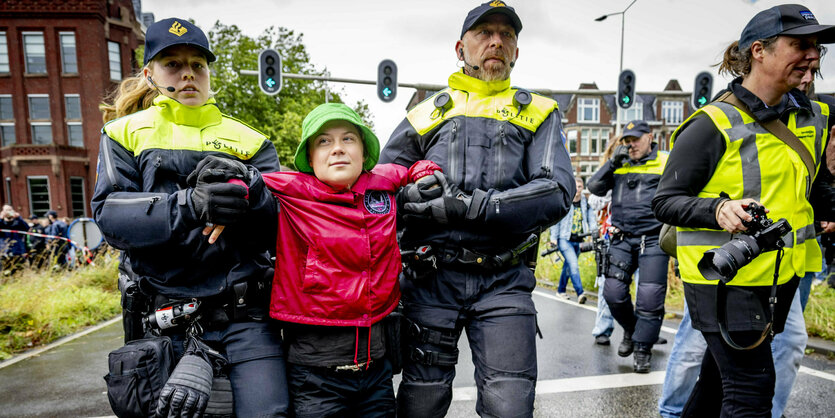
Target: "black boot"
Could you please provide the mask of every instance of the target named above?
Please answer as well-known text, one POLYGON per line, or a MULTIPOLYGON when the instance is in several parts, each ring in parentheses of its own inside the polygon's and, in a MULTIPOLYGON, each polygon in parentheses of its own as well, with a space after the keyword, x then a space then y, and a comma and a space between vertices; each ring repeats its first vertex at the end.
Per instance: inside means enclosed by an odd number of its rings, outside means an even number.
POLYGON ((623 339, 620 344, 617 351, 618 355, 622 357, 627 357, 633 353, 634 345, 632 338, 632 333, 630 332, 624 331, 624 335, 623 339))
POLYGON ((633 365, 635 373, 649 373, 651 360, 652 355, 650 350, 643 347, 638 347, 634 352, 633 365))

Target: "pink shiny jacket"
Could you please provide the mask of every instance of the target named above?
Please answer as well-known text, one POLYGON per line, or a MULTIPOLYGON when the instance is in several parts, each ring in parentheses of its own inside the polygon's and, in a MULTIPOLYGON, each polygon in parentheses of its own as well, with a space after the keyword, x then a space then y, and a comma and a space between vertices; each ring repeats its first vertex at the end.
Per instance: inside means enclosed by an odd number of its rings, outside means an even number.
POLYGON ((402 267, 396 237, 396 207, 394 191, 441 168, 429 161, 419 161, 409 168, 394 164, 377 165, 371 172, 363 172, 350 191, 337 192, 309 173, 281 172, 263 174, 264 181, 279 201, 276 266, 271 296, 270 315, 277 320, 315 325, 368 327, 382 319, 396 307, 400 297, 398 277, 402 267))

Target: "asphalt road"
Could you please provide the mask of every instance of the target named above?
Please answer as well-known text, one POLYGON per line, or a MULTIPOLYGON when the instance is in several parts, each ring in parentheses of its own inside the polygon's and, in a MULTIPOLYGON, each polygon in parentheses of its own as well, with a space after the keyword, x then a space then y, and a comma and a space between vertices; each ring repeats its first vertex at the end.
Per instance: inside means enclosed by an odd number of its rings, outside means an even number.
MULTIPOLYGON (((557 299, 551 290, 538 289, 534 295, 544 339, 537 340, 539 371, 535 417, 657 417, 656 405, 661 389, 667 357, 671 348, 676 323, 665 324, 662 334, 671 343, 654 346, 651 374, 639 375, 632 372, 631 358, 621 358, 616 355, 616 347, 622 335, 620 330, 616 330, 610 346, 596 346, 590 334, 594 321, 594 307, 557 299)), ((117 322, 32 357, 7 366, 0 362, 0 416, 68 416, 91 417, 112 415, 107 400, 103 377, 107 373, 106 354, 122 344, 121 324, 117 322)), ((835 361, 815 354, 805 356, 785 417, 830 417, 835 409, 835 361)), ((454 389, 454 399, 448 417, 474 417, 475 393, 473 370, 466 339, 462 337, 460 344, 461 352, 454 389)))

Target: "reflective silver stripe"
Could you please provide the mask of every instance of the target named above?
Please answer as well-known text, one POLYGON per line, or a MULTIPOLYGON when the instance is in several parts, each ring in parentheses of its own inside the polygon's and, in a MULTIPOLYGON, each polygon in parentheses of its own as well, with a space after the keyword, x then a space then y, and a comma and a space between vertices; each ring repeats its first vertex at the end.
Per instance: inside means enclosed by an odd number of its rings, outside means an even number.
MULTIPOLYGON (((813 156, 816 166, 819 166, 822 153, 822 142, 823 138, 826 133, 826 119, 822 115, 822 108, 820 104, 814 101, 811 102, 813 112, 814 116, 807 118, 804 113, 802 118, 799 117, 797 122, 798 126, 815 126, 815 131, 816 135, 815 142, 815 153, 813 156)), ((832 112, 831 107, 829 112, 832 112)))
POLYGON ((677 231, 677 246, 713 246, 717 247, 729 242, 733 235, 725 231, 677 231))
MULTIPOLYGON (((720 247, 732 239, 733 235, 725 231, 677 231, 677 246, 705 246, 720 247)), ((793 248, 792 235, 790 231, 789 233, 782 237, 784 243, 786 248, 793 248)))
POLYGON ((815 239, 815 230, 814 225, 808 225, 801 228, 797 232, 797 237, 796 239, 798 244, 802 244, 809 239, 815 239))
POLYGON ((754 135, 744 138, 739 149, 743 181, 743 193, 742 198, 750 198, 761 201, 761 176, 757 145, 754 135))

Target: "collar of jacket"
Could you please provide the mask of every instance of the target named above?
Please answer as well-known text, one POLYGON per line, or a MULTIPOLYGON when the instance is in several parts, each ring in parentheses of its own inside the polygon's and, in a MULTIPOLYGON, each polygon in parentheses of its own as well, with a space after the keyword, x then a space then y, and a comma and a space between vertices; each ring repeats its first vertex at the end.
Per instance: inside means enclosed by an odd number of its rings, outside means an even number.
POLYGON ((491 96, 510 88, 510 79, 487 82, 481 80, 467 75, 463 73, 463 68, 449 77, 448 82, 449 87, 458 90, 466 91, 471 93, 475 93, 487 96, 491 96))
POLYGON ((758 97, 753 93, 741 85, 742 81, 742 77, 738 77, 729 83, 728 89, 732 91, 737 98, 746 105, 754 116, 762 121, 769 121, 780 117, 788 112, 801 109, 812 113, 811 102, 807 96, 795 88, 791 90, 781 99, 781 103, 775 106, 769 107, 758 97))
POLYGON ((222 115, 217 106, 214 98, 210 98, 204 105, 195 107, 187 106, 165 95, 159 95, 154 99, 153 103, 164 117, 179 125, 192 126, 200 128, 220 123, 222 119, 222 115))
POLYGON ((640 165, 657 158, 658 148, 658 144, 652 141, 651 145, 651 149, 649 153, 638 160, 637 161, 629 160, 630 165, 640 165))

